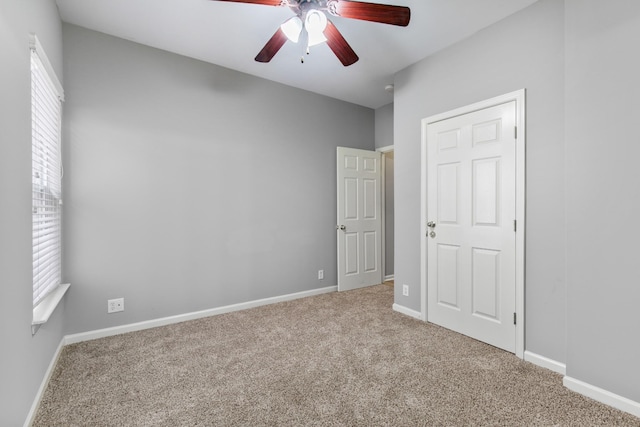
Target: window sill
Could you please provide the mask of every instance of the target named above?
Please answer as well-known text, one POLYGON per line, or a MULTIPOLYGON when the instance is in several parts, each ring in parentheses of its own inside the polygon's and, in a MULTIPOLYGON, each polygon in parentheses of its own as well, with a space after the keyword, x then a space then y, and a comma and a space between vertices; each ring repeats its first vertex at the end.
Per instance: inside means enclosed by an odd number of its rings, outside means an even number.
POLYGON ((71 284, 61 284, 54 290, 47 295, 33 310, 33 318, 31 326, 32 330, 32 335, 34 335, 42 324, 46 323, 53 312, 69 288, 71 284))

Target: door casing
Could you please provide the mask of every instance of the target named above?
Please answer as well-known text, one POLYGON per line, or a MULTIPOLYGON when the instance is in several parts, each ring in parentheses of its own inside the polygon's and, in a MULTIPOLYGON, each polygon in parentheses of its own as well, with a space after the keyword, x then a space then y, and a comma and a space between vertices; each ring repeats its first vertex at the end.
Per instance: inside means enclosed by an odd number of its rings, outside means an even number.
POLYGON ((422 130, 421 145, 421 223, 420 227, 421 237, 421 317, 423 321, 427 321, 427 300, 428 296, 427 281, 427 186, 427 126, 432 123, 513 101, 516 103, 516 126, 517 130, 516 145, 516 262, 516 339, 515 354, 520 358, 524 358, 524 341, 525 309, 524 302, 525 280, 525 157, 526 140, 525 120, 525 88, 496 97, 422 119, 421 126, 422 130))
POLYGON ((375 151, 382 153, 381 172, 382 173, 380 189, 380 196, 382 204, 381 213, 381 218, 382 226, 381 230, 382 244, 382 281, 393 280, 395 275, 388 275, 386 269, 386 252, 387 230, 385 225, 386 223, 386 194, 385 187, 386 189, 387 172, 385 158, 386 154, 394 152, 394 144, 377 148, 375 151))

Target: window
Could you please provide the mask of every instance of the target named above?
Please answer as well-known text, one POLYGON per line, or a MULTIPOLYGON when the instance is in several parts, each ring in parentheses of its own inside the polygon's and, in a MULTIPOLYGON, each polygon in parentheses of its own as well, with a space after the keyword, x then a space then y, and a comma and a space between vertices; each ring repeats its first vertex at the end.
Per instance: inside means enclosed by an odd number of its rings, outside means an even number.
MULTIPOLYGON (((61 285, 61 251, 62 189, 61 134, 61 122, 63 93, 62 88, 37 38, 32 35, 31 44, 32 150, 32 181, 33 299, 34 308, 44 301, 46 297, 61 285)), ((56 301, 51 311, 55 308, 56 301)))

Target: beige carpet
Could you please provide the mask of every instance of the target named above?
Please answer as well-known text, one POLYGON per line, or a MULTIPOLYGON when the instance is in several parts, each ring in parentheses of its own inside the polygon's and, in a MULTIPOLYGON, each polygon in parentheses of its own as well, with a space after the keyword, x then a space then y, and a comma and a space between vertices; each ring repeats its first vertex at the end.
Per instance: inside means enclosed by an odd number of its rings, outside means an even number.
POLYGON ((344 293, 334 293, 68 346, 62 354, 36 416, 35 426, 344 426, 572 425, 576 426, 609 425, 640 426, 640 420, 564 389, 561 376, 523 361, 513 355, 436 326, 423 323, 392 311, 393 289, 382 285, 344 293))

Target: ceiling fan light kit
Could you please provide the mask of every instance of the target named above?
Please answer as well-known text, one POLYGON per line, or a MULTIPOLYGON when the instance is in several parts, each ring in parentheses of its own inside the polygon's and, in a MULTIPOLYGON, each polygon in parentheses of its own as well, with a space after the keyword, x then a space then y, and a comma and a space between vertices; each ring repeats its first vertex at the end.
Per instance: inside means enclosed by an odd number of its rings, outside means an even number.
POLYGON ((281 29, 289 40, 295 43, 297 43, 299 39, 303 26, 302 21, 298 16, 294 16, 288 20, 280 26, 281 29))
POLYGON ((316 9, 312 9, 307 12, 305 20, 305 26, 306 30, 310 33, 322 33, 326 27, 327 23, 326 15, 322 12, 316 9))
POLYGON ((345 67, 358 61, 359 58, 333 23, 327 17, 325 13, 340 17, 399 26, 408 26, 410 19, 410 9, 407 7, 348 0, 213 0, 222 1, 284 7, 289 7, 296 15, 283 23, 254 59, 259 62, 269 62, 281 48, 287 40, 298 43, 304 30, 306 34, 303 40, 307 42, 306 49, 308 55, 309 47, 317 45, 325 42, 345 67))
POLYGON ((327 24, 327 19, 324 13, 316 9, 307 10, 305 21, 305 28, 308 34, 308 47, 314 46, 328 41, 324 34, 327 24))

